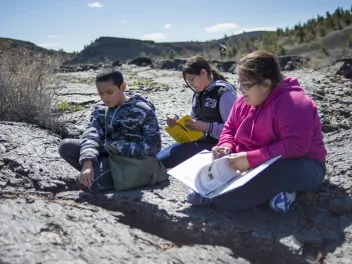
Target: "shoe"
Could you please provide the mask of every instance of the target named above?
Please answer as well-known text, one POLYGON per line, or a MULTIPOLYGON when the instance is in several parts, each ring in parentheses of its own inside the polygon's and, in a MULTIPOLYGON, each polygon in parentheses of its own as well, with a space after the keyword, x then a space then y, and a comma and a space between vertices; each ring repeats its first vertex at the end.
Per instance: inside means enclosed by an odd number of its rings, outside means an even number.
POLYGON ((289 211, 292 205, 292 204, 296 199, 296 194, 295 192, 291 193, 287 192, 281 192, 270 200, 269 203, 269 207, 274 211, 283 213, 289 211))
POLYGON ((202 196, 191 189, 190 189, 188 194, 187 197, 187 202, 193 205, 207 205, 211 204, 211 199, 209 198, 202 197, 202 196))

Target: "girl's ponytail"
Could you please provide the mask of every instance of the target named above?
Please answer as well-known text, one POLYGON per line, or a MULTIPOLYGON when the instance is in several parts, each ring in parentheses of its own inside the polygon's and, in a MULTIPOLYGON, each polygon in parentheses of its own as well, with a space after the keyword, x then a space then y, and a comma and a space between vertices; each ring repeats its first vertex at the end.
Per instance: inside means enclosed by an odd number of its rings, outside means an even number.
POLYGON ((219 72, 212 68, 211 69, 211 73, 213 77, 214 80, 221 80, 226 81, 225 77, 219 73, 219 72))

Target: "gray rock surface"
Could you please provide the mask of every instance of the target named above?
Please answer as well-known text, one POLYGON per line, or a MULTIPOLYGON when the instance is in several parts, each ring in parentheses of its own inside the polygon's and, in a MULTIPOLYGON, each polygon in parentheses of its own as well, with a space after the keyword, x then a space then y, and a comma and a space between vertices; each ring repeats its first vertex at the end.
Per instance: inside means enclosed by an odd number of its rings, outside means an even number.
POLYGON ((202 245, 184 245, 176 244, 154 235, 147 233, 135 228, 131 228, 121 223, 120 217, 125 217, 120 213, 113 213, 96 207, 77 204, 65 201, 51 201, 35 199, 0 199, 0 210, 1 214, 0 225, 1 234, 0 239, 0 263, 12 264, 63 263, 77 264, 92 263, 241 263, 250 263, 242 259, 233 257, 231 251, 225 247, 202 245))
MULTIPOLYGON (((309 94, 316 100, 324 127, 324 139, 328 150, 327 175, 324 185, 316 192, 302 194, 291 211, 284 215, 271 212, 266 205, 239 213, 218 212, 210 208, 190 207, 185 200, 187 189, 184 185, 173 179, 155 188, 116 193, 93 195, 78 192, 74 184, 75 170, 59 158, 57 151, 60 137, 36 126, 20 123, 0 122, 0 263, 202 263, 350 263, 352 232, 352 204, 350 191, 352 182, 352 129, 348 122, 352 116, 351 95, 351 82, 340 77, 322 72, 301 70, 288 73, 298 78, 309 94)), ((186 89, 179 72, 126 66, 123 70, 130 89, 149 96, 155 103, 161 128, 165 127, 165 116, 169 113, 185 114, 189 112, 191 91, 186 89)), ((67 136, 79 137, 88 121, 91 106, 98 98, 94 86, 90 83, 96 72, 92 71, 59 75, 65 82, 61 91, 61 100, 71 103, 80 102, 85 109, 66 113, 62 118, 67 124, 67 136)), ((172 141, 162 129, 163 146, 170 145, 172 141)), ((224 74, 234 84, 236 75, 224 74)))
POLYGON ((55 193, 72 189, 75 189, 74 175, 78 173, 63 161, 58 154, 58 146, 60 139, 58 136, 32 125, 18 123, 4 122, 0 122, 0 180, 2 189, 11 189, 33 191, 35 190, 55 193))

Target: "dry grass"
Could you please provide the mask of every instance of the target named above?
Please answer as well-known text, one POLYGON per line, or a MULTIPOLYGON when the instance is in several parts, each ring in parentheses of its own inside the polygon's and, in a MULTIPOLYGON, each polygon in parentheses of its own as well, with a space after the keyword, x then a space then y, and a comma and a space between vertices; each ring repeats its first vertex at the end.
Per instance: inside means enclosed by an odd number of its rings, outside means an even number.
POLYGON ((334 61, 335 60, 329 57, 325 57, 323 58, 312 58, 308 61, 304 63, 303 62, 302 68, 309 69, 318 70, 328 66, 332 65, 334 61))
POLYGON ((55 80, 54 73, 60 62, 56 58, 42 54, 32 54, 27 50, 23 48, 0 50, 0 120, 24 122, 36 124, 54 131, 59 130, 58 118, 53 114, 52 109, 56 102, 57 97, 55 88, 48 88, 55 86, 55 80))

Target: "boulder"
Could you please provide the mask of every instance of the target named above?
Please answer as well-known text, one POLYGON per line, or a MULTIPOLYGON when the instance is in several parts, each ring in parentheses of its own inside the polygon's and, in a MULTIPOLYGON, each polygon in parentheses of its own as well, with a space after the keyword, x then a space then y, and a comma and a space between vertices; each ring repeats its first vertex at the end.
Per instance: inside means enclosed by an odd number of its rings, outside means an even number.
POLYGON ((278 56, 278 61, 282 71, 292 71, 298 69, 299 69, 306 63, 310 60, 308 57, 289 55, 291 56, 278 56))
POLYGON ((234 73, 234 69, 236 68, 236 64, 235 61, 222 61, 217 64, 217 67, 220 71, 225 72, 229 72, 234 73))
POLYGON ((152 64, 152 60, 150 58, 144 57, 138 57, 136 58, 135 58, 129 61, 128 64, 131 65, 131 64, 134 65, 142 67, 148 66, 152 64))
POLYGON ((118 60, 114 61, 112 63, 113 68, 114 67, 118 67, 122 65, 122 62, 118 60))
POLYGON ((352 58, 345 58, 336 61, 339 66, 337 72, 335 73, 344 76, 346 78, 352 79, 352 58))

